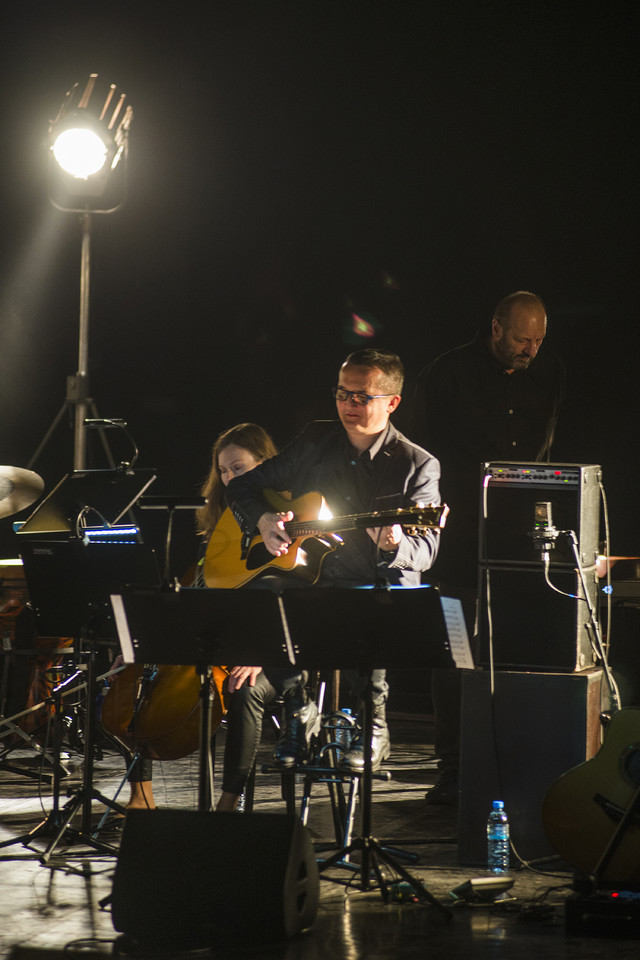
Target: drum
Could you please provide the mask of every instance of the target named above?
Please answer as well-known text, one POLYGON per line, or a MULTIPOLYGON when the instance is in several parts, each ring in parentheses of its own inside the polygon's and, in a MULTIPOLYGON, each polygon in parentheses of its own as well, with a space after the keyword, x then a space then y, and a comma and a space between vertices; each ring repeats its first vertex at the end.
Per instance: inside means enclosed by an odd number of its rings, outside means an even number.
POLYGON ((21 559, 0 560, 0 623, 2 663, 0 710, 3 717, 8 718, 42 702, 43 707, 20 718, 16 723, 28 734, 39 731, 53 713, 53 706, 45 703, 58 679, 54 669, 61 664, 66 652, 73 642, 72 637, 38 637, 36 630, 35 617, 28 603, 28 591, 21 559))
POLYGON ((0 716, 9 716, 24 708, 26 692, 26 677, 20 682, 20 669, 16 670, 16 621, 27 602, 27 588, 21 559, 0 559, 0 650, 1 662, 0 685, 0 716))

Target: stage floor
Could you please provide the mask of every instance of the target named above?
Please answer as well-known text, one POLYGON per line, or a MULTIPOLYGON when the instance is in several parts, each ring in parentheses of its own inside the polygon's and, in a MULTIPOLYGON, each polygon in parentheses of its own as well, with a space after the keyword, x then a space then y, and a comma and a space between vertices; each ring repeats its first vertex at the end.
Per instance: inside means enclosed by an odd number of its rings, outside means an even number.
MULTIPOLYGON (((572 892, 572 869, 557 860, 513 871, 512 899, 496 905, 455 904, 449 891, 468 880, 488 876, 484 870, 458 864, 456 808, 427 806, 424 793, 436 777, 431 717, 391 714, 392 749, 389 782, 374 780, 371 833, 383 844, 417 855, 417 864, 396 858, 447 911, 428 901, 384 900, 376 884, 364 890, 360 873, 339 866, 321 875, 319 909, 310 931, 278 943, 252 942, 252 902, 273 884, 268 862, 253 848, 238 849, 234 856, 245 859, 247 880, 246 920, 236 929, 234 942, 222 941, 211 950, 146 951, 142 956, 240 958, 248 960, 404 960, 427 957, 503 958, 510 960, 564 960, 609 958, 613 949, 618 960, 637 958, 638 940, 566 935, 564 923, 565 900, 572 892)), ((74 955, 101 957, 129 955, 113 925, 109 906, 99 902, 110 895, 121 834, 102 830, 98 838, 114 848, 107 855, 85 845, 61 843, 46 864, 41 859, 50 839, 46 836, 0 848, 0 956, 34 960, 74 955)), ((23 836, 39 824, 51 807, 51 786, 19 772, 0 768, 0 842, 23 836)), ((154 765, 154 792, 162 809, 196 810, 198 794, 198 760, 196 756, 154 765)), ((318 782, 312 789, 308 828, 316 847, 335 840, 327 785, 318 782)), ((122 780, 123 762, 116 752, 107 748, 95 763, 94 788, 112 798, 122 780)), ((254 810, 259 813, 284 813, 279 776, 260 772, 257 776, 254 810)), ((72 772, 63 782, 61 805, 67 801, 67 791, 80 787, 82 757, 72 751, 67 765, 72 772)), ((30 748, 12 753, 11 764, 35 773, 40 761, 30 748)), ((396 885, 402 878, 383 867, 394 898, 406 896, 406 888, 396 885)), ((267 762, 274 741, 265 733, 260 759, 267 762)), ((97 824, 106 807, 94 801, 93 822, 97 824)), ((211 870, 224 877, 225 863, 213 859, 211 870)), ((216 763, 217 775, 225 737, 221 728, 216 763)), ((143 883, 134 893, 145 911, 145 891, 143 883)), ((70 826, 80 828, 79 813, 70 826)))

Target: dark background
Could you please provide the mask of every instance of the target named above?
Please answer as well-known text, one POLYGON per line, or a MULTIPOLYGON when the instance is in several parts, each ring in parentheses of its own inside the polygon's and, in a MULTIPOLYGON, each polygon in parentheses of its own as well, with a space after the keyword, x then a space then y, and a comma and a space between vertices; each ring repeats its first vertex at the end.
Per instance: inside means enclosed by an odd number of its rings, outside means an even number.
MULTIPOLYGON (((2 138, 0 181, 3 227, 0 244, 0 463, 26 467, 66 396, 66 377, 77 370, 80 231, 77 217, 54 210, 46 194, 47 128, 70 85, 95 71, 127 93, 135 113, 130 140, 128 199, 116 214, 94 217, 90 319, 91 388, 101 417, 124 417, 141 450, 139 464, 158 469, 154 492, 192 496, 208 471, 211 445, 219 431, 246 418, 262 423, 282 445, 310 418, 334 415, 330 390, 343 357, 362 342, 352 331, 352 311, 371 321, 377 345, 393 348, 405 359, 409 383, 396 422, 406 429, 413 383, 421 367, 440 352, 472 338, 503 296, 517 289, 532 289, 546 300, 550 342, 566 362, 569 387, 553 459, 602 464, 611 517, 613 553, 639 554, 637 353, 637 4, 624 2, 323 2, 259 2, 160 5, 28 4, 4 9, 0 55, 2 138)), ((35 466, 49 489, 73 466, 73 434, 65 418, 35 466)), ((176 566, 189 562, 192 549, 190 515, 177 524, 176 566)), ((17 554, 11 523, 31 511, 0 521, 2 556, 17 554)), ((115 457, 129 457, 129 448, 111 431, 115 457)), ((105 465, 92 452, 90 466, 105 465)))

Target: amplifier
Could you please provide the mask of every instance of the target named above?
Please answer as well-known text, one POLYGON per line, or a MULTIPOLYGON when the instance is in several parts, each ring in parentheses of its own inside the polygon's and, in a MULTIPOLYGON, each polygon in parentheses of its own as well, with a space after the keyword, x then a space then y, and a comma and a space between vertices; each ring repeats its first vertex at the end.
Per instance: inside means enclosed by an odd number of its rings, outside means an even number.
MULTIPOLYGON (((534 512, 536 501, 548 501, 551 505, 553 525, 559 530, 574 530, 578 541, 581 561, 584 566, 593 566, 598 552, 599 532, 599 506, 601 467, 597 465, 546 463, 520 463, 503 461, 484 463, 483 468, 482 501, 480 515, 480 559, 482 563, 531 563, 540 561, 540 552, 529 534, 534 525, 534 512)), ((552 565, 576 566, 568 538, 560 536, 551 552, 552 565)))
POLYGON ((497 668, 566 671, 584 670, 594 663, 594 654, 587 628, 588 612, 570 538, 559 533, 550 550, 549 583, 545 578, 542 551, 529 533, 534 529, 535 503, 543 501, 550 503, 552 524, 559 531, 571 531, 575 533, 589 598, 595 608, 598 603, 598 583, 595 568, 599 542, 599 510, 601 466, 593 465, 501 461, 484 463, 479 536, 479 605, 480 663, 486 665, 492 660, 497 668))

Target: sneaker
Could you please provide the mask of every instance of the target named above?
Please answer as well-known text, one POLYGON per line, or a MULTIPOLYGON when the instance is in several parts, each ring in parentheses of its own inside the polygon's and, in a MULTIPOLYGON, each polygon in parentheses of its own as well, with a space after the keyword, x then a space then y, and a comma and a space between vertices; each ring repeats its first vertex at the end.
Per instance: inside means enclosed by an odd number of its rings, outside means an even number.
MULTIPOLYGON (((391 751, 388 727, 385 720, 377 718, 373 720, 373 731, 371 748, 372 770, 376 771, 384 760, 389 758, 391 751)), ((340 768, 351 773, 360 774, 364 773, 364 743, 361 731, 349 750, 339 761, 340 768)))
POLYGON ((426 802, 431 805, 452 806, 457 806, 458 802, 459 785, 458 780, 458 770, 452 767, 443 767, 439 772, 438 776, 434 785, 426 794, 426 802))
POLYGON ((304 762, 307 757, 311 740, 319 735, 321 727, 321 717, 315 702, 311 700, 299 709, 291 713, 285 713, 285 725, 278 741, 274 755, 274 759, 277 765, 287 768, 296 766, 304 762))

